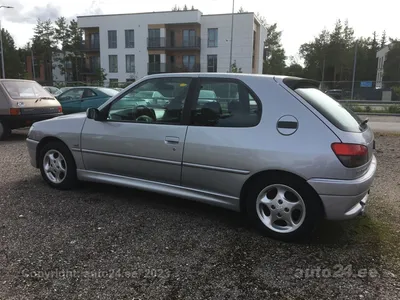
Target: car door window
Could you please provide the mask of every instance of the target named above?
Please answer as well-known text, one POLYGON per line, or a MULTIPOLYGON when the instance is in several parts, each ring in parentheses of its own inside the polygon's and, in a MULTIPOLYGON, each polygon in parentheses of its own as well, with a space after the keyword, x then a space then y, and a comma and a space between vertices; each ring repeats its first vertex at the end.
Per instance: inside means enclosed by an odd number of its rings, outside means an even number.
POLYGON ((199 126, 235 127, 251 127, 255 126, 259 123, 261 116, 261 103, 256 96, 255 93, 248 88, 241 82, 237 80, 214 78, 202 78, 197 100, 192 108, 192 125, 199 126))
POLYGON ((184 104, 188 93, 191 80, 190 78, 157 78, 147 80, 135 86, 130 90, 120 96, 117 100, 112 103, 108 112, 108 121, 144 123, 181 124, 184 104), (154 98, 154 94, 158 95, 159 97, 154 98), (154 101, 162 98, 163 101, 154 101))
POLYGON ((64 93, 64 95, 61 95, 58 100, 61 101, 68 101, 79 100, 81 99, 84 92, 84 89, 72 89, 64 93))
POLYGON ((82 98, 86 98, 84 99, 88 98, 95 97, 98 95, 91 89, 85 89, 82 95, 82 98))

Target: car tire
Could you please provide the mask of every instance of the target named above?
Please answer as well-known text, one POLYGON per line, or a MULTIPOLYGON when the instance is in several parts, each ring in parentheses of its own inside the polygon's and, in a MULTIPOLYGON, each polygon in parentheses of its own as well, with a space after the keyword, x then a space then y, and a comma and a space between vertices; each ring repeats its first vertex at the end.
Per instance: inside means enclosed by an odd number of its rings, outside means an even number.
POLYGON ((11 130, 7 124, 3 121, 0 121, 0 141, 3 140, 7 139, 11 134, 11 130))
POLYGON ((313 232, 322 218, 323 214, 323 209, 321 201, 317 193, 305 182, 294 176, 283 174, 278 174, 275 176, 260 177, 252 183, 248 192, 246 202, 246 209, 247 215, 256 228, 262 232, 266 236, 279 240, 289 242, 301 242, 311 237, 313 232))
POLYGON ((76 171, 76 164, 74 159, 70 151, 66 145, 61 142, 50 142, 41 149, 40 154, 39 165, 42 177, 51 187, 56 188, 62 190, 67 190, 72 189, 78 186, 78 181, 76 171))

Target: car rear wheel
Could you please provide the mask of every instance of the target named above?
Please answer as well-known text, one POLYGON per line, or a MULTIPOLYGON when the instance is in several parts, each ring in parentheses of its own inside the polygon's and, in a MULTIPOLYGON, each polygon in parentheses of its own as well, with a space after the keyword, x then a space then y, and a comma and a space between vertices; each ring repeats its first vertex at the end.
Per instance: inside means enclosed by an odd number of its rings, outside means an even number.
POLYGON ((44 180, 51 186, 55 188, 64 190, 69 189, 76 187, 78 182, 76 172, 76 167, 74 159, 71 153, 66 145, 60 142, 50 142, 44 146, 41 150, 40 155, 40 168, 41 174, 44 180))
POLYGON ((283 176, 280 175, 275 178, 261 178, 253 184, 248 194, 247 203, 247 213, 254 225, 265 234, 273 238, 285 241, 299 241, 308 238, 316 227, 322 217, 323 213, 321 202, 315 191, 304 182, 292 176, 283 176))

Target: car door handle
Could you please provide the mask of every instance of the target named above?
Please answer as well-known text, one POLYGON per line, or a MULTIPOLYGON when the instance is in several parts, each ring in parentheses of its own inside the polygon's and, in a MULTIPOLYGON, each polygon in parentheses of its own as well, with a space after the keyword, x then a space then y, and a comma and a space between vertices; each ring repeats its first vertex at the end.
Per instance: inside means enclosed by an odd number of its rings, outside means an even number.
POLYGON ((165 143, 170 144, 178 144, 179 142, 179 138, 177 137, 170 136, 166 136, 165 139, 165 143))

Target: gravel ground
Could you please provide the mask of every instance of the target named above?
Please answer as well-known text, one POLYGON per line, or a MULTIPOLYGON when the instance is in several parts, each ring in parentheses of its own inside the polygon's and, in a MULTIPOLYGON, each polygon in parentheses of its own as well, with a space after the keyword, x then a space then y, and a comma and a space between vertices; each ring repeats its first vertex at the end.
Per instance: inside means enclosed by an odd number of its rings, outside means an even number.
POLYGON ((29 165, 24 132, 17 132, 10 141, 0 143, 0 299, 207 299, 400 299, 400 209, 398 204, 400 191, 400 135, 377 135, 378 174, 372 189, 366 216, 340 223, 325 222, 308 243, 298 244, 283 243, 259 236, 237 213, 197 203, 154 194, 102 185, 89 184, 77 191, 64 192, 53 190, 43 182, 38 171, 29 165))

